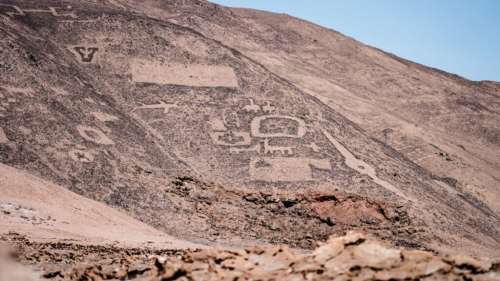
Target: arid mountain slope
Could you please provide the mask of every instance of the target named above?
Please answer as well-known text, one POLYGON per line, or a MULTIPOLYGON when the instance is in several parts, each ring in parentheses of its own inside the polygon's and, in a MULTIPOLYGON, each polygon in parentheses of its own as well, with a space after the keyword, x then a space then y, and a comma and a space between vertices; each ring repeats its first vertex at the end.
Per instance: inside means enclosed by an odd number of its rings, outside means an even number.
POLYGON ((114 244, 129 247, 152 247, 169 249, 194 248, 201 247, 194 244, 178 240, 135 220, 121 212, 104 205, 75 194, 62 187, 47 182, 22 171, 0 164, 0 191, 2 195, 0 199, 0 235, 13 232, 30 237, 31 241, 56 242, 62 241, 82 244, 99 245, 114 243, 114 244))
POLYGON ((202 1, 147 1, 143 4, 134 6, 149 15, 188 26, 241 52, 292 83, 306 93, 316 97, 363 128, 369 135, 391 146, 410 159, 458 188, 477 195, 499 214, 500 210, 500 149, 500 90, 495 82, 471 82, 460 77, 414 63, 365 45, 336 32, 289 16, 245 9, 229 9, 202 1))
MULTIPOLYGON (((246 17, 204 2, 188 1, 145 2, 105 1, 9 1, 0 6, 0 97, 2 101, 0 110, 0 162, 22 168, 85 196, 125 210, 136 218, 170 234, 192 240, 236 244, 262 242, 282 242, 296 247, 311 248, 315 240, 324 240, 330 234, 352 229, 368 231, 395 244, 409 247, 472 252, 487 255, 496 252, 500 246, 499 216, 494 206, 454 181, 422 167, 368 132, 353 110, 361 110, 360 104, 350 105, 346 102, 360 100, 373 111, 375 103, 363 101, 375 87, 367 81, 357 83, 346 73, 336 76, 347 84, 338 87, 333 80, 325 90, 314 88, 325 84, 319 80, 332 75, 317 67, 309 67, 284 45, 295 33, 277 29, 273 38, 246 17), (283 54, 274 61, 285 68, 265 66, 253 54, 235 49, 236 41, 253 46, 272 46, 283 54), (286 67, 292 75, 309 73, 302 84, 283 75, 286 67), (231 27, 226 38, 217 30, 216 19, 221 21, 219 27, 231 27), (262 38, 238 31, 243 27, 260 34, 262 38), (310 87, 303 83, 318 83, 310 87)), ((333 33, 340 38, 337 48, 347 54, 361 48, 353 41, 333 33)), ((358 71, 369 71, 371 66, 359 61, 358 71)), ((347 68, 350 63, 339 59, 335 64, 347 68)), ((490 106, 495 106, 498 96, 490 95, 490 106)), ((377 77, 386 73, 379 69, 370 75, 377 77)), ((273 25, 257 18, 264 27, 273 25)), ((485 148, 495 144, 485 141, 485 148)), ((267 59, 271 52, 261 54, 267 59)))

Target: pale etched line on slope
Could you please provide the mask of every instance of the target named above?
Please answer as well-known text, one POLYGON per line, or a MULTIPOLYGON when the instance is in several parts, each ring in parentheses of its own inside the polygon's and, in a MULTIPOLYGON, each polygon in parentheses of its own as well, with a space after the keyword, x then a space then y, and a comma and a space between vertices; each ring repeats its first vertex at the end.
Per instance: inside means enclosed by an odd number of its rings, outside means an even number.
POLYGON ((362 174, 367 175, 372 178, 374 182, 380 185, 388 190, 405 199, 412 201, 404 194, 396 187, 390 183, 379 178, 377 175, 375 170, 372 166, 361 160, 356 158, 350 151, 339 142, 329 133, 324 129, 321 130, 325 136, 336 148, 345 158, 345 164, 349 167, 353 169, 362 174))
POLYGON ((9 141, 9 140, 6 135, 2 128, 0 126, 0 144, 8 143, 9 141))

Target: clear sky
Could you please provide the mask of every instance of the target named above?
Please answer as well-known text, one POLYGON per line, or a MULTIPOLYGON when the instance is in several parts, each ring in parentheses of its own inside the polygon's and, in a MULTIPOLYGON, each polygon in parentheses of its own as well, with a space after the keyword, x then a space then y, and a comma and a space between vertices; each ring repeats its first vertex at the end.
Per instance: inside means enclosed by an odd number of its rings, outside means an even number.
POLYGON ((500 0, 209 0, 227 6, 252 8, 290 14, 336 30, 360 41, 413 61, 438 68, 474 80, 491 80, 500 81, 500 0))

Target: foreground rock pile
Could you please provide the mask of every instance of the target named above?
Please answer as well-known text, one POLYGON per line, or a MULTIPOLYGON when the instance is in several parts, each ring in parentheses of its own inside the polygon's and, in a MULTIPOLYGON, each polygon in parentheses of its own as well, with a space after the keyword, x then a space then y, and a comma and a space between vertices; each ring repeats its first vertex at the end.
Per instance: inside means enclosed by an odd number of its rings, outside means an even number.
POLYGON ((454 280, 500 280, 500 263, 480 262, 472 258, 460 257, 441 258, 424 251, 409 251, 386 248, 376 241, 367 240, 364 236, 357 234, 351 234, 340 238, 333 238, 309 255, 299 255, 284 247, 277 247, 264 249, 256 248, 238 252, 205 251, 185 254, 181 259, 167 260, 159 274, 161 280, 179 279, 184 280, 333 280, 454 280))
POLYGON ((234 251, 212 249, 171 253, 140 252, 124 250, 115 251, 105 250, 105 256, 94 253, 90 255, 81 255, 81 253, 64 253, 66 258, 61 259, 62 247, 57 250, 44 250, 36 253, 27 251, 20 256, 23 263, 38 266, 43 272, 43 277, 52 280, 227 280, 438 280, 500 280, 500 261, 481 261, 464 256, 446 257, 439 257, 428 252, 411 250, 400 250, 383 246, 380 242, 369 239, 360 234, 351 233, 343 237, 330 239, 311 253, 297 253, 286 247, 256 247, 244 250, 234 251), (73 261, 70 257, 77 257, 73 261))

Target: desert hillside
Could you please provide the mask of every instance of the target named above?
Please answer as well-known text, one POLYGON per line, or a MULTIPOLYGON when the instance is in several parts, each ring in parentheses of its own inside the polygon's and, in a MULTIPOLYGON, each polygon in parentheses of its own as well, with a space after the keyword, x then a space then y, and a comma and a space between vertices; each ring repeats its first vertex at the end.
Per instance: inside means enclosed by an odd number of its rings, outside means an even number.
MULTIPOLYGON (((1 239, 19 246, 21 254, 46 249, 53 254, 63 248, 78 256, 97 247, 98 257, 134 246, 142 260, 155 249, 174 250, 221 247, 217 255, 236 255, 227 251, 258 245, 283 244, 301 253, 311 251, 320 243, 354 230, 384 242, 387 249, 429 251, 436 254, 466 254, 481 257, 496 257, 500 250, 500 85, 494 81, 475 82, 399 58, 333 31, 293 17, 252 10, 228 8, 197 0, 154 1, 110 0, 101 1, 5 0, 0 2, 0 209, 1 239)), ((439 261, 439 272, 448 272, 459 265, 451 260, 439 261)), ((495 272, 499 265, 491 265, 473 273, 495 272)), ((319 266, 307 259, 306 266, 319 266)), ((71 281, 76 277, 58 276, 71 281)), ((35 265, 28 257, 23 262, 35 265)))
POLYGON ((0 164, 0 191, 2 195, 0 199, 0 235, 7 235, 11 233, 23 233, 35 241, 46 242, 70 241, 82 244, 97 245, 113 243, 125 247, 155 246, 167 249, 202 248, 202 246, 178 240, 133 219, 123 213, 101 204, 78 195, 65 189, 10 167, 0 164))

